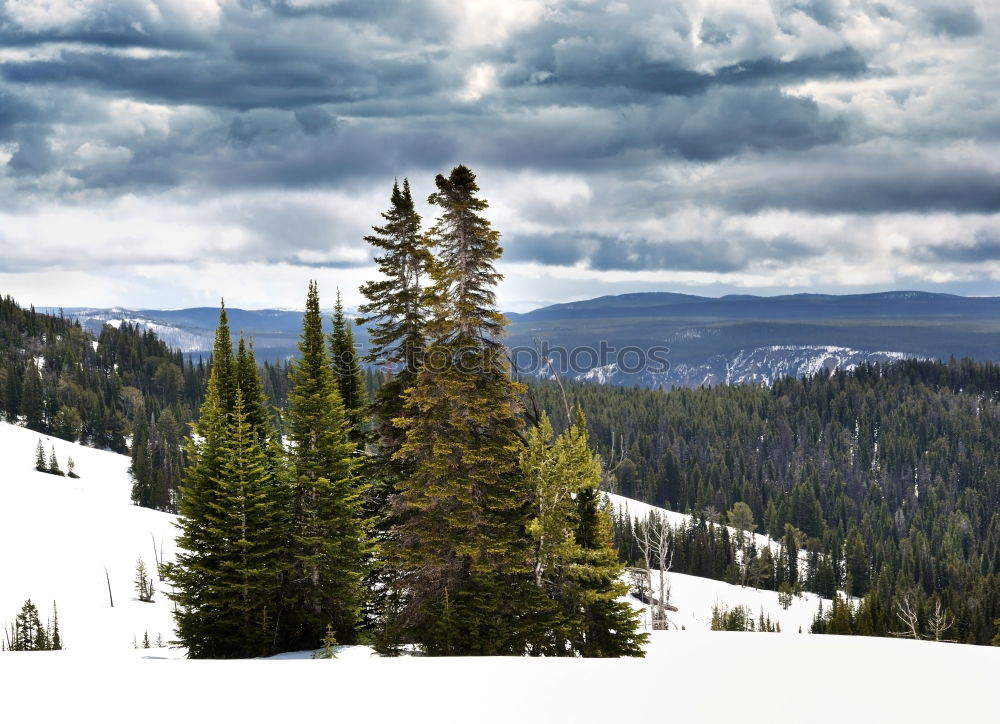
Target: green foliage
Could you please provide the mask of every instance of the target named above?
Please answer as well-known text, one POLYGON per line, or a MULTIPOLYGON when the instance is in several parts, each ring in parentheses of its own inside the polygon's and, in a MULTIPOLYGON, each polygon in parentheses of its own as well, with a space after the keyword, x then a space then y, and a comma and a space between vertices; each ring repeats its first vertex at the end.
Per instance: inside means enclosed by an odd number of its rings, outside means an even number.
MULTIPOLYGON (((286 532, 281 491, 283 466, 274 457, 273 434, 266 419, 254 426, 251 415, 259 409, 248 410, 242 390, 223 307, 216 335, 213 369, 200 419, 188 444, 188 462, 181 490, 177 563, 165 567, 166 575, 174 585, 175 619, 179 637, 192 658, 224 658, 266 655, 277 650, 280 582, 285 563, 286 532), (225 407, 229 387, 233 389, 232 408, 225 407)), ((253 395, 255 385, 246 384, 253 395)))
POLYGON ((312 648, 322 639, 328 625, 332 626, 339 642, 352 643, 356 640, 360 611, 365 595, 361 584, 372 548, 361 512, 365 485, 355 474, 354 445, 349 438, 347 418, 326 349, 315 282, 310 282, 302 335, 299 345, 300 357, 292 363, 286 430, 290 441, 293 484, 291 519, 291 569, 287 594, 289 601, 289 646, 312 648))
POLYGON ((54 475, 63 476, 64 475, 59 466, 54 447, 54 445, 51 449, 47 468, 46 472, 54 475))
POLYGON ((322 643, 322 648, 316 651, 312 655, 312 659, 331 659, 336 658, 336 652, 337 642, 334 630, 332 624, 328 624, 326 630, 322 643))
POLYGON ((780 632, 780 625, 771 621, 769 615, 765 616, 761 609, 756 621, 750 608, 745 606, 738 606, 731 609, 725 606, 713 606, 710 625, 710 629, 714 631, 769 632, 780 632))
MULTIPOLYGON (((620 467, 611 491, 700 517, 744 502, 768 534, 784 543, 776 561, 763 547, 735 569, 721 530, 712 535, 697 521, 678 540, 673 570, 727 580, 735 576, 771 590, 786 582, 830 596, 836 589, 865 596, 865 626, 880 636, 898 630, 891 606, 896 594, 916 586, 927 596, 936 595, 956 621, 948 636, 964 642, 988 644, 995 633, 991 622, 1000 614, 1000 430, 1000 368, 994 363, 952 360, 947 362, 907 361, 885 365, 862 365, 851 371, 778 381, 771 388, 746 385, 700 389, 646 390, 563 383, 570 404, 585 409, 597 451, 610 453, 613 438, 627 441, 627 462, 620 467), (791 552, 805 548, 802 564, 791 552), (786 524, 799 531, 788 537, 786 524)), ((548 412, 557 425, 567 422, 562 392, 553 382, 531 382, 532 405, 548 412)), ((625 562, 637 560, 630 520, 615 523, 615 541, 625 562)))
POLYGON ((360 365, 350 322, 345 319, 339 291, 338 291, 334 310, 332 329, 329 340, 331 361, 338 388, 348 419, 350 438, 358 444, 364 439, 366 428, 366 417, 365 410, 368 404, 364 374, 360 365))
POLYGON ((532 487, 533 515, 527 527, 534 544, 534 582, 559 608, 553 625, 540 627, 543 639, 533 642, 532 653, 549 655, 613 656, 641 655, 645 636, 637 633, 638 619, 629 605, 618 601, 628 590, 620 580, 623 570, 611 543, 611 516, 607 509, 600 505, 599 487, 602 478, 599 460, 590 449, 585 420, 580 414, 575 425, 555 438, 548 416, 543 415, 537 427, 532 430, 520 458, 522 473, 532 487))
POLYGON ((62 649, 62 641, 59 627, 57 609, 53 601, 53 619, 43 625, 38 609, 29 598, 16 615, 4 643, 4 647, 10 651, 39 651, 58 650, 62 649))
POLYGON ((505 321, 496 309, 493 286, 500 278, 492 263, 500 256, 499 235, 479 213, 488 205, 476 196, 475 177, 465 166, 457 166, 449 177, 437 176, 437 191, 428 200, 441 208, 441 216, 429 235, 439 252, 431 266, 430 315, 427 327, 431 339, 413 385, 404 392, 404 414, 394 420, 406 437, 392 457, 405 463, 408 474, 398 485, 395 524, 386 545, 390 562, 406 576, 405 618, 410 632, 425 642, 429 651, 480 654, 521 653, 525 646, 524 612, 518 609, 536 596, 530 577, 530 544, 524 533, 528 520, 529 487, 518 469, 521 386, 511 380, 499 335, 505 321), (440 640, 444 590, 450 591, 449 607, 457 626, 450 629, 447 646, 440 640))
MULTIPOLYGON (((386 224, 372 227, 373 233, 364 239, 380 252, 375 258, 382 279, 365 283, 360 290, 367 301, 359 307, 362 317, 357 321, 368 326, 369 351, 364 360, 382 368, 388 375, 376 393, 367 395, 372 401, 367 412, 373 420, 371 441, 378 452, 366 462, 364 473, 371 483, 367 507, 370 514, 378 517, 381 530, 389 525, 389 498, 398 483, 410 472, 407 462, 395 455, 404 442, 405 430, 394 423, 397 418, 412 415, 403 392, 412 386, 423 357, 425 343, 426 313, 424 284, 431 258, 427 243, 420 230, 421 220, 415 209, 408 181, 404 179, 402 190, 397 182, 393 184, 389 210, 381 214, 386 224)), ((380 581, 378 587, 387 591, 386 581, 380 581)))
POLYGON ((48 466, 43 445, 41 439, 39 439, 36 448, 36 453, 35 470, 41 472, 48 472, 48 466))
POLYGON ((135 590, 140 601, 145 602, 152 602, 155 592, 154 583, 148 572, 144 561, 141 557, 136 560, 136 571, 134 583, 135 590))

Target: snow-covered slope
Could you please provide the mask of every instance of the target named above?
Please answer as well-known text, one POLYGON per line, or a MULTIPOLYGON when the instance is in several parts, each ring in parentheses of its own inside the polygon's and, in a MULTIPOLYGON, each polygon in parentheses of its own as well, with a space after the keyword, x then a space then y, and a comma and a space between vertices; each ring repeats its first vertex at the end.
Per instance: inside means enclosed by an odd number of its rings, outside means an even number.
POLYGON ((623 724, 636 721, 761 724, 783 721, 823 724, 902 722, 909 724, 995 720, 995 677, 1000 663, 1000 649, 890 639, 713 632, 656 633, 646 659, 434 658, 214 661, 106 660, 96 667, 88 657, 42 653, 0 655, 0 674, 6 694, 4 708, 11 721, 54 722, 84 721, 161 723, 194 722, 405 722, 409 724, 623 724))
MULTIPOLYGON (((168 558, 173 554, 173 516, 131 506, 126 457, 43 437, 46 450, 54 446, 62 468, 71 454, 81 478, 75 481, 33 471, 37 433, 0 422, 0 623, 8 622, 28 596, 48 615, 56 598, 66 652, 0 653, 0 677, 5 695, 4 716, 13 721, 134 721, 175 724, 180 715, 196 721, 266 722, 326 718, 342 721, 473 722, 620 722, 653 715, 675 721, 773 722, 775 717, 814 722, 871 721, 923 722, 979 719, 990 714, 1000 649, 896 640, 796 634, 800 623, 805 631, 820 601, 813 595, 794 600, 787 612, 779 607, 776 594, 673 573, 669 574, 675 631, 654 632, 644 660, 374 658, 366 647, 343 650, 335 661, 302 660, 303 655, 281 656, 279 661, 161 661, 183 657, 181 650, 132 650, 133 637, 171 635, 170 605, 160 591, 151 605, 136 600, 132 584, 137 556, 152 566, 154 537, 168 558), (712 605, 745 606, 781 622, 782 634, 708 632, 712 605), (110 575, 115 606, 109 606, 104 567, 110 575)), ((632 513, 641 514, 643 503, 619 499, 632 513)))
MULTIPOLYGON (((652 513, 659 515, 673 528, 682 528, 688 526, 693 519, 690 515, 657 507, 631 498, 611 493, 605 493, 615 511, 620 515, 641 519, 645 519, 652 513)), ((773 555, 777 555, 780 550, 780 544, 766 535, 754 532, 753 536, 756 547, 761 550, 766 546, 770 548, 773 555)), ((806 561, 805 551, 800 551, 799 558, 800 564, 804 565, 806 561)), ((739 534, 735 528, 729 527, 730 534, 735 536, 739 534)))
POLYGON ((4 422, 0 424, 0 625, 7 627, 28 597, 37 605, 43 617, 51 615, 53 601, 57 602, 61 634, 67 648, 93 653, 131 650, 134 636, 140 643, 146 631, 153 642, 160 633, 166 641, 172 637, 171 607, 162 591, 157 590, 152 603, 138 602, 134 589, 136 559, 142 557, 155 578, 154 544, 170 559, 174 554, 175 516, 133 506, 130 501, 129 458, 115 453, 100 451, 52 438, 4 422), (79 480, 34 471, 35 449, 40 438, 48 455, 54 446, 61 469, 66 470, 68 457, 72 456, 79 480), (109 604, 108 577, 115 607, 109 604))

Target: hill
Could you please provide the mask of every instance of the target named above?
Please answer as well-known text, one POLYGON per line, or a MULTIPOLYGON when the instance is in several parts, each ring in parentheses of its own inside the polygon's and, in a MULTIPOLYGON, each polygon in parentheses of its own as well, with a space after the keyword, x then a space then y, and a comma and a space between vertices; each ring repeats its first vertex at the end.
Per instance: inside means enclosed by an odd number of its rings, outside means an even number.
MULTIPOLYGON (((550 306, 519 315, 510 315, 509 346, 525 351, 514 358, 529 362, 534 358, 529 351, 543 344, 558 351, 550 355, 557 370, 571 379, 619 385, 651 387, 695 387, 748 382, 770 384, 782 376, 802 377, 820 370, 851 369, 860 364, 911 358, 947 359, 951 356, 1000 361, 1000 297, 977 298, 909 291, 856 295, 824 295, 802 294, 767 297, 736 295, 714 298, 666 293, 630 294, 550 306), (664 349, 668 365, 643 363, 635 353, 621 354, 627 347, 645 351, 654 347, 664 349)), ((535 363, 534 373, 548 374, 535 363)))
MULTIPOLYGON (((716 298, 668 292, 624 294, 553 305, 520 314, 509 313, 508 344, 525 373, 543 376, 550 373, 534 352, 542 343, 551 349, 554 367, 569 378, 607 384, 653 387, 718 385, 747 382, 768 384, 783 376, 803 376, 821 369, 850 369, 860 364, 910 358, 947 359, 951 356, 1000 361, 1000 297, 968 297, 912 291, 894 291, 874 294, 842 295, 800 294, 775 296, 733 295, 716 298), (642 365, 636 370, 634 353, 626 359, 617 352, 632 347, 644 350, 663 347, 668 365, 642 365)), ((154 332, 169 345, 196 357, 210 350, 217 314, 216 309, 146 310, 68 308, 61 311, 97 335, 104 325, 129 323, 154 332)), ((274 361, 296 355, 296 340, 301 328, 301 312, 281 309, 247 310, 229 309, 231 327, 253 336, 260 358, 274 361)), ((357 341, 367 343, 363 328, 357 341)))

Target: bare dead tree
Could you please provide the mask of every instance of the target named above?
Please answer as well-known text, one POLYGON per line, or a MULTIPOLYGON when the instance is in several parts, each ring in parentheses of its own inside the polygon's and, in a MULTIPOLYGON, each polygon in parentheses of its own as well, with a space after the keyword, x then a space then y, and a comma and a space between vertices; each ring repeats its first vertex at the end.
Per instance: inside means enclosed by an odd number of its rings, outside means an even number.
POLYGON ((669 608, 670 586, 667 574, 672 567, 673 551, 670 528, 665 516, 654 511, 634 528, 634 536, 642 554, 649 583, 649 605, 651 628, 656 629, 666 629, 670 623, 667 614, 669 608), (652 584, 654 564, 657 568, 659 588, 654 592, 652 584))
POLYGON ((896 615, 904 625, 906 630, 902 632, 893 633, 893 635, 904 637, 908 637, 918 640, 921 638, 919 631, 919 618, 918 613, 915 609, 909 593, 905 593, 902 597, 896 600, 896 615))
POLYGON ((104 568, 106 576, 106 580, 109 594, 110 607, 114 607, 111 587, 109 574, 106 565, 104 568))
POLYGON ((954 617, 948 608, 942 608, 941 601, 936 600, 934 611, 927 622, 935 641, 956 642, 953 640, 942 638, 946 631, 953 627, 955 621, 954 617))
POLYGON ((158 550, 155 536, 151 530, 150 533, 152 541, 155 566, 158 580, 162 581, 162 567, 163 563, 162 552, 162 541, 158 550))

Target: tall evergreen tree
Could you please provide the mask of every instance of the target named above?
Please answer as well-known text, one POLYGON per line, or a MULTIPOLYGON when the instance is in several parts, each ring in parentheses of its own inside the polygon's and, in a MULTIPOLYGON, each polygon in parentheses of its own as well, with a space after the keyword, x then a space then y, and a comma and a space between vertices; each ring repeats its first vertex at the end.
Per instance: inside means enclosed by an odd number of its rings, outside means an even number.
POLYGON ((242 390, 237 387, 235 406, 227 432, 221 475, 217 482, 219 493, 218 525, 225 533, 225 544, 220 553, 219 567, 212 589, 229 604, 224 626, 215 631, 216 644, 229 656, 244 657, 267 655, 276 651, 277 639, 279 577, 284 564, 284 547, 282 519, 283 512, 273 494, 272 478, 264 448, 245 408, 242 390))
POLYGON ((530 493, 518 466, 521 386, 511 380, 500 337, 505 320, 495 307, 494 287, 501 277, 492 264, 500 257, 499 234, 480 213, 488 204, 478 197, 474 174, 460 165, 448 177, 436 176, 437 191, 428 200, 442 210, 431 235, 440 252, 431 267, 431 318, 428 325, 431 341, 412 387, 405 392, 403 414, 395 421, 405 433, 405 440, 394 456, 408 466, 408 475, 400 484, 394 507, 397 522, 387 543, 392 563, 406 573, 406 608, 403 615, 410 633, 424 642, 428 653, 502 654, 523 652, 529 609, 538 609, 538 591, 531 579, 529 540, 525 534, 530 493), (446 616, 454 624, 441 628, 446 616))
POLYGON ((348 418, 350 438, 356 443, 360 443, 365 436, 366 420, 365 410, 368 404, 364 373, 359 363, 353 332, 351 328, 353 323, 345 318, 340 294, 338 290, 334 311, 332 329, 329 340, 331 360, 338 388, 348 418))
MULTIPOLYGON (((261 444, 268 431, 255 428, 245 403, 224 309, 216 333, 212 370, 201 415, 187 446, 188 463, 181 488, 177 562, 166 571, 176 590, 169 594, 176 604, 174 615, 179 636, 192 658, 224 658, 260 655, 276 651, 280 577, 283 564, 284 533, 282 504, 274 471, 280 466, 267 458, 275 447, 261 444), (225 395, 232 390, 232 408, 227 408, 225 395)), ((253 391, 258 385, 247 379, 244 383, 253 391)))
MULTIPOLYGON (((395 456, 404 440, 404 430, 395 423, 407 410, 403 392, 413 385, 423 355, 425 328, 424 281, 431 258, 427 243, 421 234, 421 218, 416 212, 408 180, 393 184, 389 210, 383 213, 384 225, 372 227, 372 234, 363 238, 380 252, 375 257, 382 279, 365 283, 360 290, 367 300, 359 309, 362 315, 358 322, 367 324, 369 345, 365 361, 378 366, 384 382, 371 397, 372 401, 367 411, 371 424, 369 437, 370 453, 366 456, 363 472, 370 485, 366 499, 366 511, 374 520, 375 532, 384 539, 392 525, 388 500, 398 484, 411 471, 408 462, 395 456)), ((366 625, 376 630, 376 646, 385 654, 399 653, 403 594, 396 579, 382 559, 376 559, 367 583, 373 594, 366 615, 366 625)))
POLYGON ((326 349, 316 283, 310 282, 299 349, 300 357, 291 364, 291 385, 286 429, 291 446, 291 466, 294 479, 291 521, 292 561, 289 584, 291 627, 290 644, 297 647, 317 647, 323 639, 329 624, 338 642, 351 643, 356 640, 360 610, 364 597, 361 584, 370 547, 362 512, 363 485, 355 474, 354 445, 349 439, 346 415, 326 349))
POLYGON ((41 472, 48 472, 48 466, 43 445, 41 440, 39 437, 36 448, 35 470, 41 472))
POLYGON ((403 392, 413 385, 416 373, 421 363, 425 341, 424 281, 431 261, 427 240, 420 234, 421 219, 415 208, 408 181, 404 179, 402 188, 394 182, 388 211, 381 214, 386 224, 372 227, 373 233, 363 239, 382 252, 375 257, 382 279, 365 283, 360 290, 368 301, 359 307, 362 317, 357 321, 368 325, 369 351, 364 360, 384 368, 388 376, 369 407, 373 422, 374 453, 367 466, 366 475, 372 482, 369 510, 383 519, 388 512, 387 501, 396 484, 408 473, 405 460, 395 456, 403 442, 405 431, 394 423, 404 414, 406 402, 403 392))
POLYGON ((44 391, 41 376, 38 368, 32 359, 27 365, 24 372, 23 383, 20 398, 20 412, 25 418, 25 426, 29 429, 41 432, 46 432, 45 407, 44 391))

